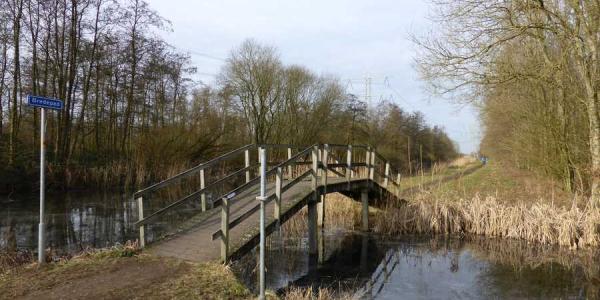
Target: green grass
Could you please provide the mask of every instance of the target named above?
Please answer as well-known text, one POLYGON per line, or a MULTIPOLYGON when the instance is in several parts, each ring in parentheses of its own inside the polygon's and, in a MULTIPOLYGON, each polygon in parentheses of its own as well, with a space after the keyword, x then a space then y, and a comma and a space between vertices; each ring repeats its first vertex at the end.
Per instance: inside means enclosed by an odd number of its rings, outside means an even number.
POLYGON ((458 167, 445 167, 440 170, 433 171, 423 172, 423 174, 417 175, 410 177, 403 177, 401 180, 400 185, 402 189, 409 189, 430 184, 430 183, 435 182, 442 180, 447 177, 462 173, 466 170, 476 166, 480 163, 471 163, 464 166, 458 167))
POLYGON ((559 184, 546 179, 541 179, 526 171, 502 164, 496 161, 491 161, 486 165, 478 169, 472 173, 436 186, 431 189, 431 192, 439 196, 460 199, 470 199, 476 196, 484 198, 490 196, 507 203, 526 202, 531 202, 541 199, 557 203, 570 204, 571 195, 561 189, 559 184))

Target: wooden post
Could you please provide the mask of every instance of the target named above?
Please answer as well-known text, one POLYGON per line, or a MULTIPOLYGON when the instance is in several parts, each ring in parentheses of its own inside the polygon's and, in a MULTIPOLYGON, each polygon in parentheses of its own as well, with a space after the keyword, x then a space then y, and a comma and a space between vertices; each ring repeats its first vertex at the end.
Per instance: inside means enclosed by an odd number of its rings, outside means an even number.
MULTIPOLYGON (((245 152, 245 166, 247 169, 250 165, 250 153, 249 149, 246 149, 245 152)), ((249 182, 251 178, 250 177, 250 171, 248 168, 245 172, 246 182, 247 183, 249 182)))
POLYGON ((365 160, 366 166, 366 178, 370 178, 370 165, 371 161, 370 157, 371 153, 370 147, 368 147, 366 151, 366 156, 365 160))
POLYGON ((397 186, 396 184, 396 197, 399 197, 400 195, 401 190, 400 188, 401 176, 400 172, 398 172, 396 182, 397 186))
POLYGON ((346 178, 348 182, 353 178, 352 161, 352 145, 349 145, 347 151, 347 157, 346 161, 347 167, 346 174, 346 178))
POLYGON ((223 263, 227 263, 229 256, 229 199, 226 197, 222 198, 221 211, 221 256, 223 263))
MULTIPOLYGON (((293 165, 291 162, 287 167, 288 178, 291 180, 293 177, 293 165)), ((289 147, 287 149, 287 155, 289 161, 292 157, 292 149, 293 148, 289 147)))
POLYGON ((387 190, 388 187, 388 185, 390 174, 390 166, 389 162, 386 162, 385 165, 384 182, 384 186, 387 190))
POLYGON ((319 151, 318 146, 314 146, 312 152, 312 176, 311 180, 313 193, 313 201, 316 202, 318 198, 317 197, 317 188, 318 184, 317 180, 318 172, 318 153, 319 151))
MULTIPOLYGON (((260 157, 260 152, 262 148, 262 147, 259 146, 257 149, 257 162, 259 166, 261 164, 260 157)), ((257 172, 257 176, 260 176, 260 171, 258 167, 257 172)))
POLYGON ((321 200, 318 205, 318 226, 322 228, 324 227, 325 211, 325 205, 327 190, 328 163, 329 145, 325 144, 323 149, 322 160, 323 169, 321 173, 321 180, 322 186, 321 200))
POLYGON ((375 161, 375 153, 372 149, 371 151, 370 158, 370 164, 369 162, 370 169, 369 174, 369 178, 372 182, 374 179, 375 161))
POLYGON ((317 179, 318 171, 318 167, 319 147, 315 145, 312 152, 312 184, 313 194, 312 201, 309 201, 308 206, 308 234, 309 250, 309 254, 317 254, 318 250, 317 245, 317 211, 318 189, 318 183, 317 179))
POLYGON ((368 195, 368 190, 365 189, 361 191, 362 212, 362 231, 369 231, 369 223, 368 219, 369 217, 369 213, 368 208, 369 210, 368 195))
POLYGON ((282 187, 283 175, 283 171, 281 167, 277 167, 276 180, 276 187, 275 194, 276 196, 274 210, 274 217, 277 221, 277 222, 279 226, 281 214, 282 187))
MULTIPOLYGON (((203 191, 201 194, 201 207, 202 211, 206 211, 207 210, 206 195, 203 191)), ((205 171, 206 170, 202 169, 200 171, 200 188, 203 189, 205 188, 205 171)))
MULTIPOLYGON (((317 154, 318 157, 317 158, 318 162, 322 162, 322 153, 321 149, 318 149, 317 154)), ((322 169, 320 168, 318 168, 318 176, 321 176, 322 174, 322 169)))
POLYGON ((317 222, 317 203, 313 201, 308 203, 308 234, 309 254, 318 254, 317 236, 318 232, 317 227, 318 229, 317 222))
MULTIPOLYGON (((144 196, 141 196, 137 198, 138 212, 138 222, 144 219, 143 197, 144 196)), ((144 249, 145 245, 145 228, 143 224, 139 226, 139 247, 144 249)))

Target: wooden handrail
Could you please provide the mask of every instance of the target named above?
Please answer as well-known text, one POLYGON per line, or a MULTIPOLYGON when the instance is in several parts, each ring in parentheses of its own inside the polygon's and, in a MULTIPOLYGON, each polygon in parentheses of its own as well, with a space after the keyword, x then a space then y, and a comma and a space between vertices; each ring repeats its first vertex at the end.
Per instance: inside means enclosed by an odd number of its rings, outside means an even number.
MULTIPOLYGON (((294 155, 288 149, 288 159, 282 162, 268 164, 267 176, 271 176, 280 170, 296 165, 313 164, 313 168, 309 169, 279 188, 278 193, 283 193, 310 175, 316 176, 315 170, 326 168, 342 178, 346 176, 340 172, 334 168, 345 168, 346 173, 352 170, 362 167, 369 167, 371 177, 375 173, 385 178, 384 185, 391 184, 399 187, 399 183, 394 180, 393 172, 399 174, 396 168, 390 165, 388 160, 369 145, 314 144, 305 148, 294 155), (369 152, 373 154, 369 161, 345 163, 336 162, 332 163, 315 161, 315 148, 322 149, 330 148, 355 149, 365 149, 369 158, 369 152), (387 170, 383 174, 378 168, 374 168, 375 158, 380 160, 377 165, 384 161, 387 170), (312 157, 308 160, 298 162, 299 158, 304 158, 308 155, 312 157)), ((259 147, 270 149, 284 148, 293 149, 302 149, 302 147, 288 144, 249 144, 236 149, 187 170, 135 193, 134 198, 141 199, 145 195, 174 183, 195 173, 205 169, 245 151, 246 155, 246 167, 237 170, 184 197, 153 213, 146 217, 142 215, 142 219, 134 225, 142 227, 158 216, 190 200, 200 196, 210 189, 242 173, 249 174, 249 170, 255 168, 257 164, 248 165, 248 150, 259 147)), ((234 204, 233 200, 239 196, 242 192, 257 184, 261 177, 251 178, 246 174, 246 183, 240 185, 216 198, 213 202, 213 208, 226 202, 225 209, 234 204)), ((259 203, 229 223, 228 216, 225 220, 227 226, 225 233, 230 229, 235 227, 253 214, 261 207, 259 203)), ((225 236, 220 229, 212 235, 213 239, 225 236)), ((268 203, 277 197, 274 193, 266 199, 268 203)), ((328 152, 329 157, 336 159, 334 152, 328 152)))
POLYGON ((255 164, 250 166, 243 168, 232 173, 211 183, 207 187, 203 188, 168 205, 160 209, 141 220, 138 221, 133 225, 138 226, 147 224, 150 220, 166 212, 171 209, 180 205, 193 198, 198 197, 203 193, 207 191, 214 186, 223 182, 244 172, 258 166, 255 164))
MULTIPOLYGON (((260 208, 260 203, 259 203, 233 220, 229 224, 229 230, 235 227, 249 217, 260 208)), ((286 191, 293 186, 309 175, 313 173, 313 171, 309 169, 289 183, 282 187, 282 193, 286 191)), ((212 234, 213 241, 222 236, 222 230, 218 230, 212 234)), ((268 203, 275 198, 275 193, 267 197, 266 203, 268 203)))
POLYGON ((187 170, 180 173, 172 177, 150 186, 134 193, 134 198, 138 198, 156 190, 178 181, 184 178, 188 177, 197 172, 208 167, 212 166, 217 163, 227 159, 241 152, 252 148, 256 146, 255 144, 248 144, 224 154, 206 162, 200 164, 187 170))

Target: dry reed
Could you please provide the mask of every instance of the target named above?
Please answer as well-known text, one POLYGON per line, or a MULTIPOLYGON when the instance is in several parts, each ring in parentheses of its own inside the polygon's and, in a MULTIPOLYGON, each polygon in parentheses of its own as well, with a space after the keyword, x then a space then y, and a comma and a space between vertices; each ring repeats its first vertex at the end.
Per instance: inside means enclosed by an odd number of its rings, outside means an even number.
MULTIPOLYGON (((325 225, 328 230, 344 229, 349 230, 353 230, 360 227, 361 213, 361 207, 359 203, 339 193, 334 193, 332 194, 328 194, 325 201, 325 225)), ((303 236, 307 231, 308 226, 307 219, 308 212, 306 207, 305 207, 289 220, 282 225, 282 233, 289 237, 292 236, 303 236)))
POLYGON ((520 239, 545 244, 555 244, 573 249, 598 247, 600 243, 600 210, 589 207, 580 208, 576 205, 569 207, 557 206, 542 199, 530 204, 520 203, 512 205, 503 204, 494 197, 489 196, 484 199, 477 195, 472 200, 446 200, 434 197, 425 192, 417 195, 415 199, 402 205, 390 205, 377 217, 373 219, 373 231, 390 235, 407 233, 426 234, 472 234, 496 237, 520 239))
POLYGON ((336 292, 332 289, 326 288, 313 289, 312 287, 304 288, 295 287, 288 289, 283 299, 290 300, 337 300, 354 299, 353 295, 349 293, 345 292, 336 292))

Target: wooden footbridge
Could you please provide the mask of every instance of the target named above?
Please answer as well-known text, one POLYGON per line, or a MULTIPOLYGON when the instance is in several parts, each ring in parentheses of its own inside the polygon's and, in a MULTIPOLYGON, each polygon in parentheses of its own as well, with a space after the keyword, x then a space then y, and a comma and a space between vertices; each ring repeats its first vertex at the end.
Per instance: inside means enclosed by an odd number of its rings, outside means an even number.
POLYGON ((139 229, 139 244, 150 252, 162 256, 170 256, 192 261, 229 260, 239 257, 259 243, 259 215, 260 203, 257 199, 260 179, 258 175, 257 150, 263 147, 268 153, 266 213, 269 217, 266 222, 266 233, 270 234, 304 207, 308 206, 308 241, 310 254, 318 254, 317 231, 324 223, 327 193, 339 192, 362 203, 362 230, 368 230, 368 211, 369 201, 397 196, 400 190, 400 173, 372 147, 361 145, 316 144, 305 148, 291 145, 261 145, 251 144, 229 152, 135 193, 138 205, 139 221, 135 224, 139 229), (153 228, 161 227, 161 218, 168 216, 178 224, 176 229, 160 236, 151 232, 153 228), (189 192, 177 192, 181 196, 170 202, 161 191, 181 184, 196 187, 189 192), (183 210, 188 212, 184 217, 176 212, 183 210))

